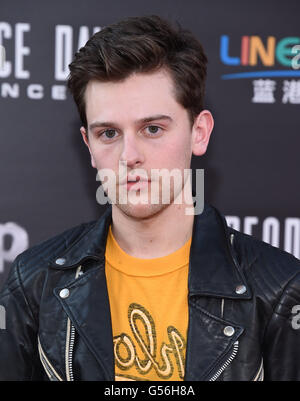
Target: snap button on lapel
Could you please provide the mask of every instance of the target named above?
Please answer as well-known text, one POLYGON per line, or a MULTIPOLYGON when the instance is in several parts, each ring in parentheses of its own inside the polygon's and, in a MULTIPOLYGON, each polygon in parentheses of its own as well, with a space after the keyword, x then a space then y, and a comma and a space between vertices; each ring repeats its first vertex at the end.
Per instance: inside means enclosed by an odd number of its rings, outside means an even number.
POLYGON ((56 259, 55 263, 58 265, 64 265, 66 261, 66 259, 64 258, 60 258, 56 259))
POLYGON ((67 298, 69 296, 70 292, 67 288, 62 289, 59 293, 59 296, 62 298, 67 298))
POLYGON ((235 329, 231 326, 226 326, 223 331, 223 332, 226 336, 230 337, 235 333, 235 329))
POLYGON ((238 285, 235 290, 236 293, 239 294, 243 294, 245 293, 247 289, 246 289, 245 285, 238 285))

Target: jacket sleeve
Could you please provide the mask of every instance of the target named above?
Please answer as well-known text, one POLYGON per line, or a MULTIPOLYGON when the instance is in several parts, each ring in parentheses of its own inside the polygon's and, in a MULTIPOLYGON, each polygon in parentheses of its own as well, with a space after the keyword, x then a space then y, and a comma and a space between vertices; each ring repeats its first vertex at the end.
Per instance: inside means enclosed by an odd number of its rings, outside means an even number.
POLYGON ((264 343, 263 347, 264 351, 264 380, 277 381, 300 381, 300 272, 284 287, 279 300, 273 311, 271 318, 268 324, 264 338, 264 343))
POLYGON ((19 262, 19 257, 17 257, 13 264, 6 282, 0 294, 0 321, 1 325, 0 332, 0 381, 5 381, 16 380, 20 381, 43 380, 44 375, 42 366, 39 359, 38 350, 37 337, 38 325, 25 293, 24 286, 21 277, 19 262))

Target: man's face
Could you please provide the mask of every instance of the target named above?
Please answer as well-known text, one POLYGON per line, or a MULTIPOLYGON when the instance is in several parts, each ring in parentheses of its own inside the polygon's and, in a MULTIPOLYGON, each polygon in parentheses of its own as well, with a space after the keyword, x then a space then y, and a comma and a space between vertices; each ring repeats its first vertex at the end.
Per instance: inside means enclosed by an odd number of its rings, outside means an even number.
MULTIPOLYGON (((81 132, 90 152, 92 164, 99 171, 110 169, 117 175, 117 201, 114 207, 117 207, 128 216, 142 219, 152 216, 170 205, 162 201, 162 180, 155 178, 151 181, 157 181, 159 190, 159 202, 151 203, 151 182, 140 182, 128 184, 127 178, 141 177, 140 169, 146 172, 144 178, 151 179, 151 169, 166 169, 170 171, 178 169, 183 173, 184 169, 189 169, 193 150, 192 131, 187 111, 175 100, 173 85, 170 74, 163 70, 150 73, 135 73, 122 82, 106 82, 90 81, 85 91, 86 111, 88 127, 87 133, 82 126, 81 132), (121 196, 119 192, 120 187, 127 193, 127 201, 124 205, 119 200, 121 196), (139 198, 147 197, 147 204, 130 200, 139 198), (124 176, 124 167, 128 171, 124 176), (120 166, 124 166, 121 174, 120 166)), ((171 179, 170 204, 183 189, 183 182, 175 184, 171 179)))

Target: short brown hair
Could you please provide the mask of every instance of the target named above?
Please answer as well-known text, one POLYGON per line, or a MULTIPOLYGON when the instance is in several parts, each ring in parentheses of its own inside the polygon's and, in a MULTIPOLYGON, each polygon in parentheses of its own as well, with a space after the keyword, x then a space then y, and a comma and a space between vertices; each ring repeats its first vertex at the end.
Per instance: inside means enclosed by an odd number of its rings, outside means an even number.
POLYGON ((182 29, 178 22, 176 28, 172 27, 170 23, 158 16, 152 15, 139 17, 130 17, 105 27, 91 37, 85 45, 76 53, 73 62, 69 65, 70 73, 68 80, 68 85, 78 109, 83 126, 87 129, 87 122, 85 108, 85 90, 89 80, 96 80, 104 82, 111 81, 120 81, 126 78, 134 72, 151 72, 164 67, 170 74, 174 83, 176 100, 188 111, 191 124, 203 108, 205 88, 207 58, 199 41, 187 30, 182 29))

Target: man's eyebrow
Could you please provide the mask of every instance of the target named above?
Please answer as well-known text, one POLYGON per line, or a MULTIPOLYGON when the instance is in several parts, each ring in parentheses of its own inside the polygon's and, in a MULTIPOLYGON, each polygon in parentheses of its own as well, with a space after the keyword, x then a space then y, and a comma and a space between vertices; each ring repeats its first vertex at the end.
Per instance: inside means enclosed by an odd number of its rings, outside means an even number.
MULTIPOLYGON (((135 121, 136 126, 137 125, 141 123, 145 123, 157 120, 166 120, 172 122, 173 120, 170 116, 166 115, 160 115, 162 114, 158 115, 155 115, 143 118, 135 121)), ((89 125, 89 130, 91 130, 97 127, 118 126, 118 124, 111 121, 95 121, 89 125)))

